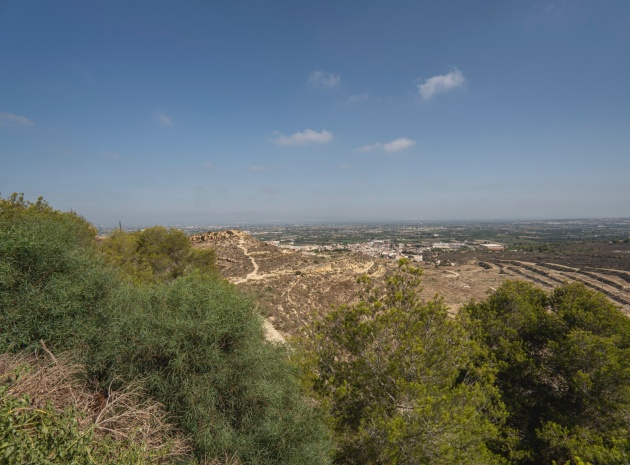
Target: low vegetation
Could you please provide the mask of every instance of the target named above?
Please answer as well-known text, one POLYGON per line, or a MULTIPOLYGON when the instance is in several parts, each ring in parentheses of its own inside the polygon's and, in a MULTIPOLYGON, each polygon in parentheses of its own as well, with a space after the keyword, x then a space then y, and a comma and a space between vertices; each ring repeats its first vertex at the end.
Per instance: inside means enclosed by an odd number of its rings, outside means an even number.
POLYGON ((424 303, 418 298, 419 271, 403 261, 398 273, 386 279, 384 291, 376 291, 367 277, 362 278, 365 288, 359 304, 340 308, 312 325, 310 335, 303 344, 305 351, 300 357, 306 382, 328 412, 336 443, 335 462, 349 464, 455 463, 566 464, 628 464, 630 457, 630 320, 605 297, 579 283, 565 284, 548 293, 528 283, 508 281, 482 302, 470 302, 453 320, 439 298, 424 303))
POLYGON ((565 284, 548 293, 524 282, 508 282, 483 302, 470 304, 464 311, 478 326, 477 338, 487 348, 498 371, 496 382, 508 411, 507 423, 503 431, 499 451, 513 463, 522 464, 559 463, 577 463, 578 458, 594 463, 621 464, 630 461, 630 330, 630 320, 601 294, 588 289, 580 283, 565 284))
POLYGON ((193 249, 189 238, 181 231, 173 228, 169 229, 160 226, 156 226, 138 231, 130 232, 115 230, 102 244, 101 248, 105 253, 106 261, 119 267, 124 271, 126 276, 136 283, 163 282, 173 280, 196 270, 216 277, 215 256, 213 249, 193 249))
POLYGON ((2 463, 75 464, 118 464, 181 463, 190 461, 189 444, 166 420, 164 409, 158 404, 145 398, 139 386, 128 385, 122 390, 108 390, 106 397, 86 381, 83 367, 73 362, 69 354, 35 356, 31 354, 0 354, 0 455, 2 463))
POLYGON ((58 212, 41 200, 31 203, 19 195, 0 200, 0 355, 0 432, 0 460, 8 463, 319 464, 589 464, 628 464, 630 453, 630 321, 602 295, 573 282, 546 292, 527 283, 508 281, 483 301, 469 303, 453 318, 441 298, 425 301, 419 298, 421 271, 405 262, 379 286, 365 276, 360 278, 361 292, 355 305, 339 307, 311 325, 307 335, 289 348, 266 342, 255 302, 217 275, 212 250, 193 250, 182 232, 157 227, 134 233, 118 232, 98 243, 93 227, 76 214, 58 212))
POLYGON ((355 464, 400 464, 404 463, 461 464, 501 463, 501 457, 492 453, 487 445, 498 438, 504 415, 498 391, 493 385, 494 371, 486 362, 481 346, 469 336, 465 325, 449 317, 445 306, 439 298, 424 303, 419 298, 420 270, 402 261, 398 273, 386 279, 385 290, 375 289, 368 277, 361 278, 364 286, 360 302, 350 307, 341 307, 313 326, 302 361, 313 391, 329 411, 337 442, 336 460, 340 463, 355 464))
MULTIPOLYGON (((146 394, 164 405, 171 419, 189 439, 197 461, 228 457, 236 463, 267 464, 278 463, 326 463, 330 446, 327 432, 322 422, 303 396, 294 369, 288 364, 285 349, 266 343, 263 338, 262 321, 256 312, 254 303, 241 295, 233 286, 196 266, 177 267, 176 276, 172 264, 149 267, 155 278, 147 279, 145 263, 162 262, 153 258, 162 255, 172 256, 169 246, 161 254, 159 244, 172 244, 177 233, 156 229, 145 235, 133 235, 148 240, 157 237, 158 245, 133 248, 134 259, 125 263, 139 263, 140 274, 133 268, 108 265, 112 258, 95 244, 93 228, 76 214, 57 212, 41 200, 31 203, 18 196, 0 200, 0 351, 7 352, 27 351, 41 355, 43 340, 52 353, 69 350, 75 361, 84 364, 89 379, 95 379, 106 399, 110 388, 123 389, 131 383, 141 383, 146 394)), ((59 429, 71 425, 74 415, 60 417, 59 429)), ((73 432, 62 445, 71 449, 77 445, 73 432)), ((5 397, 3 402, 30 402, 24 398, 5 397)))

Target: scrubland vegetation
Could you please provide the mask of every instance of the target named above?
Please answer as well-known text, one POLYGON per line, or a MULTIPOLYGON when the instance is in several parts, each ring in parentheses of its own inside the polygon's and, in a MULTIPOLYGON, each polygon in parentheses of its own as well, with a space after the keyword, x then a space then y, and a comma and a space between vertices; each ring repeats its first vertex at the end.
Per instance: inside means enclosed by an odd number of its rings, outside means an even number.
MULTIPOLYGON (((327 463, 331 443, 323 423, 301 391, 295 369, 288 364, 285 349, 264 342, 261 319, 254 311, 255 304, 213 273, 203 273, 210 266, 206 255, 200 263, 188 242, 178 241, 182 253, 173 254, 171 248, 152 247, 147 260, 141 247, 133 246, 126 261, 106 247, 97 247, 91 226, 75 214, 57 212, 41 200, 32 204, 15 195, 0 204, 0 352, 46 356, 42 351, 42 340, 51 353, 70 352, 73 361, 85 366, 85 381, 93 384, 92 388, 108 400, 111 390, 125 390, 131 383, 140 383, 146 396, 163 405, 170 420, 191 445, 191 455, 166 455, 160 463, 230 461, 234 463, 270 464, 275 463, 327 463)), ((3 394, 3 420, 22 435, 10 434, 0 454, 10 463, 21 463, 32 441, 45 451, 47 438, 39 433, 40 417, 54 414, 39 412, 29 397, 3 394)), ((90 429, 75 430, 81 413, 58 409, 48 431, 59 429, 55 435, 59 449, 85 456, 81 449, 91 449, 90 429)), ((126 245, 158 238, 157 245, 177 243, 179 232, 156 229, 121 240, 126 245)), ((50 452, 49 463, 68 463, 67 456, 50 452)), ((21 376, 19 368, 10 376, 3 374, 3 386, 12 386, 12 378, 21 376)), ((140 441, 128 446, 142 450, 147 446, 140 441)), ((154 463, 149 454, 142 463, 154 463)), ((119 443, 112 448, 127 447, 119 443)))
POLYGON ((404 262, 381 286, 361 277, 363 289, 357 304, 339 308, 313 323, 304 338, 284 347, 265 342, 261 321, 253 301, 217 275, 212 250, 193 250, 182 232, 158 227, 135 233, 116 232, 111 238, 97 243, 94 228, 76 214, 56 211, 40 199, 34 204, 17 195, 0 200, 0 354, 0 448, 0 463, 52 463, 411 464, 627 464, 630 460, 630 321, 603 296, 578 284, 564 284, 549 293, 522 282, 508 282, 482 302, 471 302, 452 318, 440 297, 423 302, 418 295, 422 271, 404 262))

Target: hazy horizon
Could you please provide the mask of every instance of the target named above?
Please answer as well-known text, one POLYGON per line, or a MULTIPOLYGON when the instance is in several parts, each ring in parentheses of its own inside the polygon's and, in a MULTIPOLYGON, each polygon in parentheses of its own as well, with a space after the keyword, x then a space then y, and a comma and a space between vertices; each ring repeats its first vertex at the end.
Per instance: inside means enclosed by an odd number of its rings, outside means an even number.
MULTIPOLYGON (((168 227, 199 228, 260 227, 285 226, 295 227, 306 226, 372 226, 385 225, 416 226, 464 225, 468 224, 489 225, 495 224, 536 223, 573 222, 577 223, 602 221, 607 222, 619 221, 630 224, 630 217, 604 217, 600 218, 519 218, 497 219, 482 219, 406 220, 334 220, 287 221, 277 220, 263 220, 256 222, 238 221, 214 222, 170 223, 166 222, 158 223, 120 223, 123 229, 143 228, 158 225, 168 227)), ((119 222, 114 224, 95 224, 98 228, 109 229, 119 228, 119 222)))

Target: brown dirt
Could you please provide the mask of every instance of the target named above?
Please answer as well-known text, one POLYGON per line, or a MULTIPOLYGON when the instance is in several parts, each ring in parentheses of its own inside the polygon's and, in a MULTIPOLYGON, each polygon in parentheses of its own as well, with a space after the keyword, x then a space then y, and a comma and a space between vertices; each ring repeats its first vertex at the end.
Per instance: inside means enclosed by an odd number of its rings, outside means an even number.
MULTIPOLYGON (((354 303, 360 287, 356 281, 361 274, 368 274, 378 281, 397 267, 395 261, 375 258, 349 252, 312 253, 286 250, 259 241, 239 231, 228 234, 215 233, 193 243, 195 247, 215 249, 219 268, 224 277, 255 298, 268 321, 282 335, 295 335, 317 315, 322 315, 341 305, 354 303)), ((549 289, 566 281, 580 281, 592 288, 605 293, 626 312, 630 311, 630 272, 624 274, 626 253, 618 252, 620 244, 612 244, 615 248, 598 247, 600 252, 608 252, 599 263, 593 257, 598 251, 591 247, 580 255, 580 248, 568 248, 561 254, 537 254, 525 252, 503 253, 489 252, 440 254, 441 264, 450 261, 454 265, 440 266, 424 263, 422 298, 429 300, 437 294, 442 296, 453 313, 472 299, 481 301, 507 279, 526 280, 549 289), (601 263, 620 266, 613 270, 601 269, 601 263), (548 268, 555 265, 558 269, 548 268)))

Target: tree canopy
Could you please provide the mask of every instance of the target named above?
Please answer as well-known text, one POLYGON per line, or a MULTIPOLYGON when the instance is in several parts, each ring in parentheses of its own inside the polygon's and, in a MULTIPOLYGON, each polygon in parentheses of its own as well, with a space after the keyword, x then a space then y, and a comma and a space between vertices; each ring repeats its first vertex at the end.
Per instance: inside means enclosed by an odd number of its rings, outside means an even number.
POLYGON ((588 289, 581 283, 565 284, 548 293, 525 282, 507 282, 483 302, 470 304, 463 310, 479 328, 478 337, 491 353, 498 367, 497 384, 509 413, 506 428, 503 432, 502 452, 512 463, 527 464, 578 462, 584 460, 594 463, 621 464, 630 461, 630 321, 603 295, 588 289))
POLYGON ((384 291, 374 287, 368 277, 362 277, 363 290, 359 304, 339 308, 314 325, 303 362, 310 374, 309 383, 331 415, 337 441, 337 462, 352 464, 468 464, 501 463, 501 458, 491 452, 486 444, 497 438, 503 415, 503 409, 496 389, 493 385, 494 371, 483 362, 483 352, 480 346, 470 338, 464 325, 448 316, 446 307, 439 298, 425 303, 419 299, 420 270, 401 260, 399 271, 387 279, 384 291))
POLYGON ((128 232, 120 230, 114 231, 111 236, 104 240, 101 245, 107 261, 123 269, 133 282, 139 283, 156 282, 161 282, 175 279, 192 271, 197 270, 207 274, 216 274, 215 261, 215 252, 211 249, 193 249, 190 240, 182 231, 172 228, 168 229, 161 226, 155 226, 138 231, 128 232))

